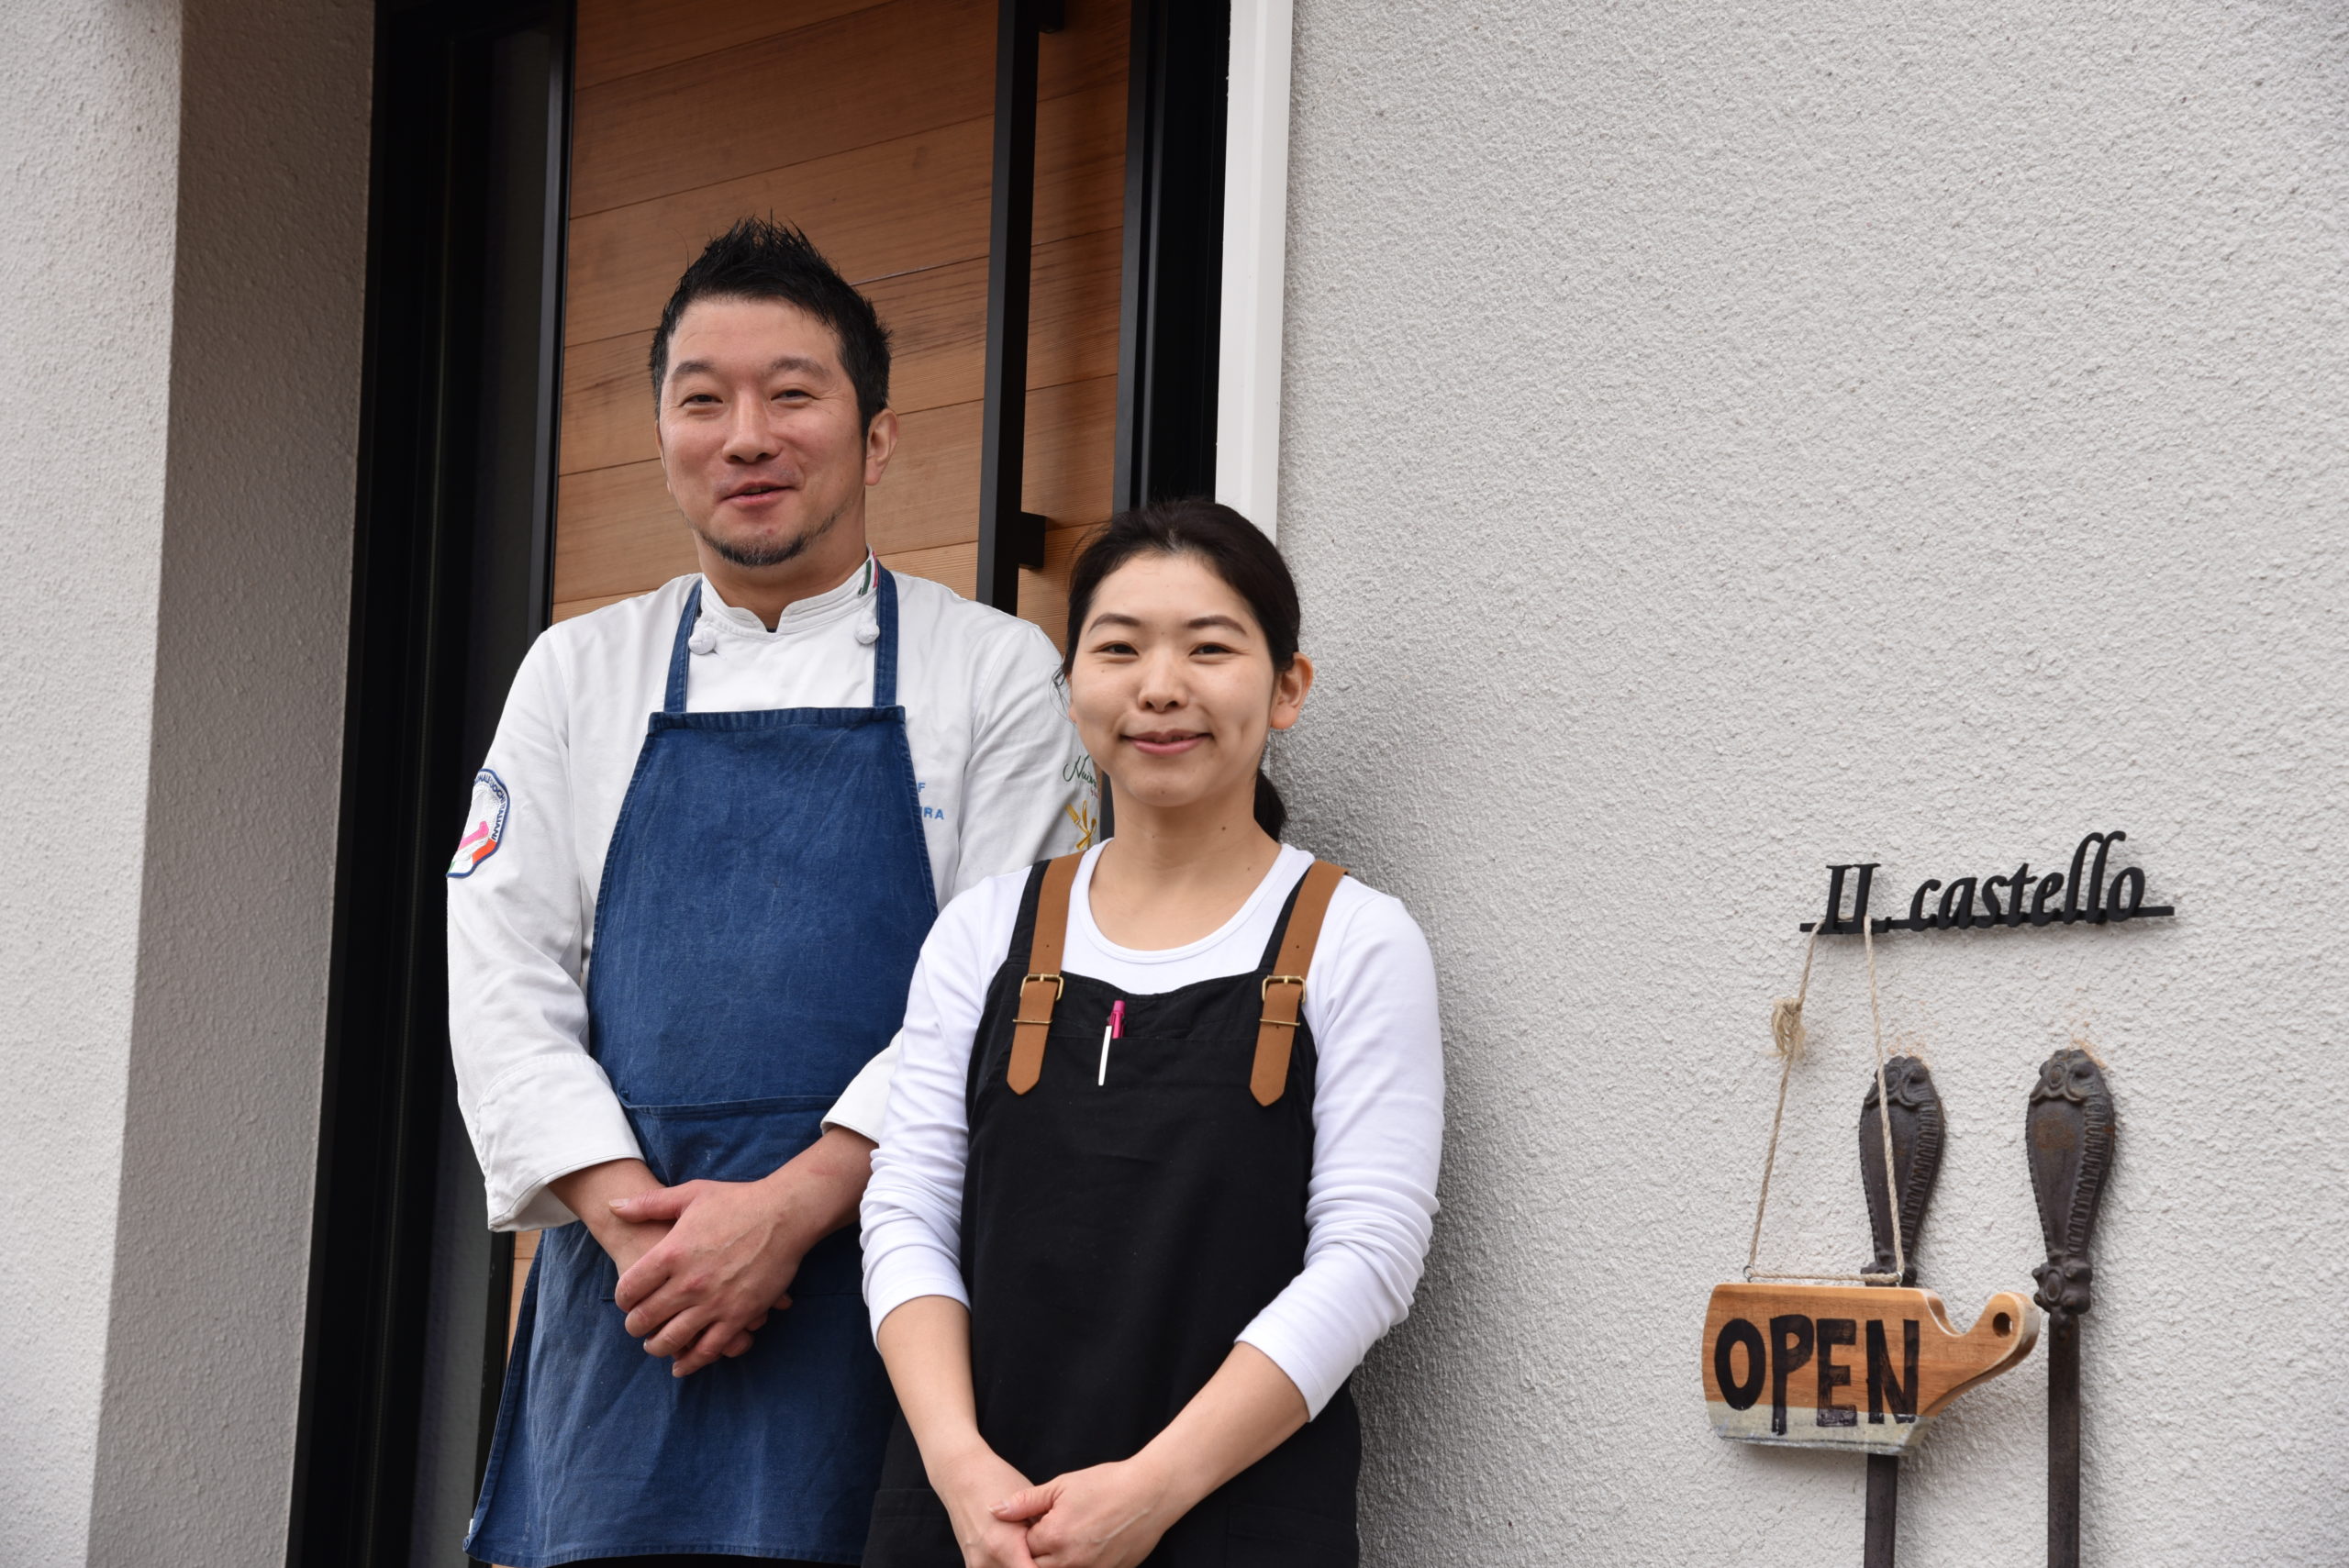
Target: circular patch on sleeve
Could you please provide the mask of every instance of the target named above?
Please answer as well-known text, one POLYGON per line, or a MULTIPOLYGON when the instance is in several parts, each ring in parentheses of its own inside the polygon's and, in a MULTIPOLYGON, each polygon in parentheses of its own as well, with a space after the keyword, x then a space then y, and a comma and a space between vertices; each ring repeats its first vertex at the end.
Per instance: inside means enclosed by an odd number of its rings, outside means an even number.
POLYGON ((469 876, 499 849, 505 836, 510 809, 509 793, 496 773, 485 767, 477 773, 465 830, 446 875, 456 880, 469 876))

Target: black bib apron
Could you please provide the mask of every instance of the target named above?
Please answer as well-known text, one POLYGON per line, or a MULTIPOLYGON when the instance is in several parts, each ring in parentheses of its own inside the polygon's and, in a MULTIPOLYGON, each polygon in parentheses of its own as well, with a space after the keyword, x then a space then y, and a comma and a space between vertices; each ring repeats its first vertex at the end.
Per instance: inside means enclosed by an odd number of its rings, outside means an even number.
MULTIPOLYGON (((1032 1090, 1017 1094, 1007 1081, 1045 866, 1031 873, 1007 959, 991 983, 971 1057, 967 1093, 969 1140, 962 1221, 962 1264, 969 1298, 978 1428, 995 1451, 1033 1482, 1135 1454, 1167 1425, 1230 1356, 1239 1332, 1303 1269, 1314 1132, 1315 1048, 1299 1015, 1279 1095, 1267 1106, 1250 1091, 1265 994, 1298 899, 1293 889, 1258 969, 1153 995, 1129 995, 1096 978, 1066 973, 1032 1090), (1122 1030, 1100 1070, 1103 1034, 1116 1001, 1124 1001, 1122 1030)), ((1170 1528, 1144 1568, 1354 1568, 1359 1424, 1350 1391, 1342 1387, 1319 1416, 1170 1528)), ((962 1568, 963 1558, 901 1416, 889 1440, 864 1561, 868 1568, 962 1568)))

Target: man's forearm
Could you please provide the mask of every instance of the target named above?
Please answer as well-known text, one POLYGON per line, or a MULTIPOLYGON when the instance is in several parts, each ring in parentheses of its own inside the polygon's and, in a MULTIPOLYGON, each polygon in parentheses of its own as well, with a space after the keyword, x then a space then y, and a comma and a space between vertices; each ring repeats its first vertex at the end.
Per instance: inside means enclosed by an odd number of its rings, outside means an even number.
POLYGON ((848 1129, 835 1127, 824 1132, 816 1141, 763 1180, 791 1216, 794 1229, 812 1243, 852 1222, 857 1217, 862 1197, 870 1178, 874 1140, 848 1129))
POLYGON ((671 1229, 666 1222, 630 1223, 612 1212, 612 1202, 661 1190, 662 1185, 641 1159, 607 1161, 554 1179, 546 1185, 581 1221, 623 1273, 671 1229))

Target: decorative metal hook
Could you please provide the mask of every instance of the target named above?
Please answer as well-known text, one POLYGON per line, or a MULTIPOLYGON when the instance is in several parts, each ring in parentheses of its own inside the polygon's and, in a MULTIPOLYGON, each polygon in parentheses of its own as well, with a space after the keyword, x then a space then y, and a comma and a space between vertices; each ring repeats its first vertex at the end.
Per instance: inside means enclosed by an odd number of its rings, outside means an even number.
POLYGON ((2079 1324, 2092 1304, 2091 1245, 2101 1194, 2110 1171, 2117 1141, 2117 1113, 2103 1073, 2088 1051, 2074 1047, 2058 1051, 2044 1062, 2028 1098, 2026 1150, 2048 1257, 2033 1272, 2039 1286, 2034 1299, 2049 1314, 2049 1562, 2052 1568, 2078 1568, 2081 1442, 2079 1324))
MULTIPOLYGON (((1916 1284, 1918 1241, 1943 1151, 1945 1118, 1929 1069, 1920 1058, 1900 1054, 1885 1062, 1884 1086, 1891 1103, 1890 1128, 1894 1179, 1888 1190, 1885 1168, 1885 1124, 1875 1074, 1870 1075, 1859 1121, 1858 1142, 1875 1254, 1865 1272, 1890 1275, 1903 1258, 1908 1264, 1898 1284, 1908 1287, 1916 1284), (1899 1248, 1894 1246, 1891 1189, 1898 1193, 1899 1248)), ((1896 1543, 1899 1458, 1896 1455, 1872 1453, 1868 1459, 1864 1568, 1893 1568, 1896 1543)))

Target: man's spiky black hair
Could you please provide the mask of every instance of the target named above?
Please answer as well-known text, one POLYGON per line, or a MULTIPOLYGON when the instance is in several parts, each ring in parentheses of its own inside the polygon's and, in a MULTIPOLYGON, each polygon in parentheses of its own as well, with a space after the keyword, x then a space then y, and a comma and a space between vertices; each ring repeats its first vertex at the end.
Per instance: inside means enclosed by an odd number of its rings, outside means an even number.
POLYGON ((768 218, 746 217, 712 240, 682 276, 662 314, 651 350, 650 370, 657 406, 668 365, 670 343, 685 308, 699 299, 776 299, 803 309, 830 328, 840 341, 842 365, 856 393, 862 423, 866 427, 887 404, 890 366, 889 335, 869 300, 849 284, 797 228, 768 218))

